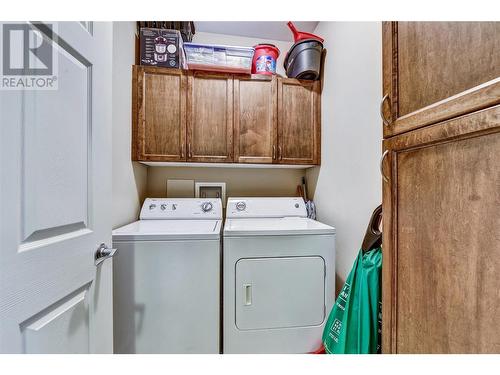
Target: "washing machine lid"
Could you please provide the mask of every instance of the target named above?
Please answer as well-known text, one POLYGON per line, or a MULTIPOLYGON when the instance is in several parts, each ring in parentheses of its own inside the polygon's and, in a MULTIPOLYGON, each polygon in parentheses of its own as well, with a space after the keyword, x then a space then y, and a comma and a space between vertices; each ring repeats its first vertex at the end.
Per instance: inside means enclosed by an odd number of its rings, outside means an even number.
POLYGON ((159 241, 182 240, 218 240, 220 237, 222 222, 221 220, 204 220, 196 219, 194 220, 140 220, 116 229, 112 232, 113 236, 113 241, 159 241))
POLYGON ((266 236, 289 235, 301 235, 334 234, 335 228, 314 220, 308 218, 294 217, 286 217, 282 218, 248 218, 235 219, 230 218, 226 219, 224 227, 224 237, 255 236, 266 235, 266 236))

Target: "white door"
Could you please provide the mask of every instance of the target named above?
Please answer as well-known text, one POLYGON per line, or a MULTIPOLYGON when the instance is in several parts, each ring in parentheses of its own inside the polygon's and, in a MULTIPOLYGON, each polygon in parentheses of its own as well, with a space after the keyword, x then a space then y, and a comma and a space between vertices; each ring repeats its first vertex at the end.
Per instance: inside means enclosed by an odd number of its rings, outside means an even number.
MULTIPOLYGON (((38 26, 40 33, 29 36, 35 39, 41 36, 54 48, 58 68, 55 72, 58 90, 0 90, 0 154, 1 176, 0 215, 0 353, 95 353, 112 352, 112 267, 109 257, 96 267, 94 257, 100 243, 111 244, 111 152, 111 65, 112 31, 111 23, 67 22, 55 24, 55 34, 48 38, 49 30, 43 25, 38 26)), ((11 60, 24 47, 18 34, 14 33, 11 40, 11 60)))

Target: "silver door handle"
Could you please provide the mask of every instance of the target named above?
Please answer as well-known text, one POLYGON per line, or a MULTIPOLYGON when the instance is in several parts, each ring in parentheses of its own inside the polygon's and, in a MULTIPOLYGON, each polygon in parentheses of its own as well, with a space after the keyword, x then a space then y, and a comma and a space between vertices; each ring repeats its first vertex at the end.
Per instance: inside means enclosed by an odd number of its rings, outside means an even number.
POLYGON ((275 160, 276 158, 276 147, 274 144, 272 147, 272 159, 275 160))
POLYGON ((387 182, 389 181, 387 177, 385 175, 383 169, 383 165, 385 157, 388 155, 389 151, 390 150, 385 150, 381 158, 380 163, 380 172, 384 181, 387 182))
POLYGON ((385 101, 389 98, 389 94, 386 94, 383 98, 380 105, 380 115, 383 121, 384 126, 388 126, 390 125, 389 121, 385 118, 384 113, 384 105, 385 101))
POLYGON ((116 254, 117 250, 118 249, 113 248, 109 248, 103 243, 101 243, 101 244, 96 251, 94 257, 94 262, 96 266, 97 266, 105 260, 110 258, 114 256, 116 254))

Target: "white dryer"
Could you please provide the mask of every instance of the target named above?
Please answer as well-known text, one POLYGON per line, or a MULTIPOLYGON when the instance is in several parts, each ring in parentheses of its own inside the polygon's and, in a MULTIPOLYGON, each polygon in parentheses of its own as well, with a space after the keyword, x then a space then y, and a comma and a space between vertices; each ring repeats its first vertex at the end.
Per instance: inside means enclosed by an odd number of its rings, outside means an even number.
POLYGON ((307 218, 303 198, 228 198, 223 238, 223 353, 306 353, 315 351, 321 346, 323 329, 329 312, 334 303, 335 283, 335 228, 307 218))
POLYGON ((143 204, 139 220, 113 231, 113 245, 119 250, 113 261, 114 301, 114 353, 220 353, 220 281, 222 205, 220 199, 147 199, 143 204))

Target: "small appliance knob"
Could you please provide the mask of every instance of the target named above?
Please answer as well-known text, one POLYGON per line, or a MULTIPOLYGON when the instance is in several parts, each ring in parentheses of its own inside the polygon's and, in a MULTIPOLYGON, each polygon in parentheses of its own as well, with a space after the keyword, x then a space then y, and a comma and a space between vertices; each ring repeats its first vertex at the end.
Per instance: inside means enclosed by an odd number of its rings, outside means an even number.
POLYGON ((204 212, 208 212, 212 210, 213 208, 213 204, 210 202, 204 202, 202 205, 202 211, 204 212))
POLYGON ((240 201, 236 203, 236 208, 238 211, 242 211, 246 209, 246 203, 242 201, 240 201))
POLYGON ((152 209, 156 208, 156 204, 150 204, 149 207, 150 210, 154 210, 152 209))
POLYGON ((165 210, 167 206, 165 205, 167 204, 161 204, 160 208, 162 209, 160 210, 165 210))

